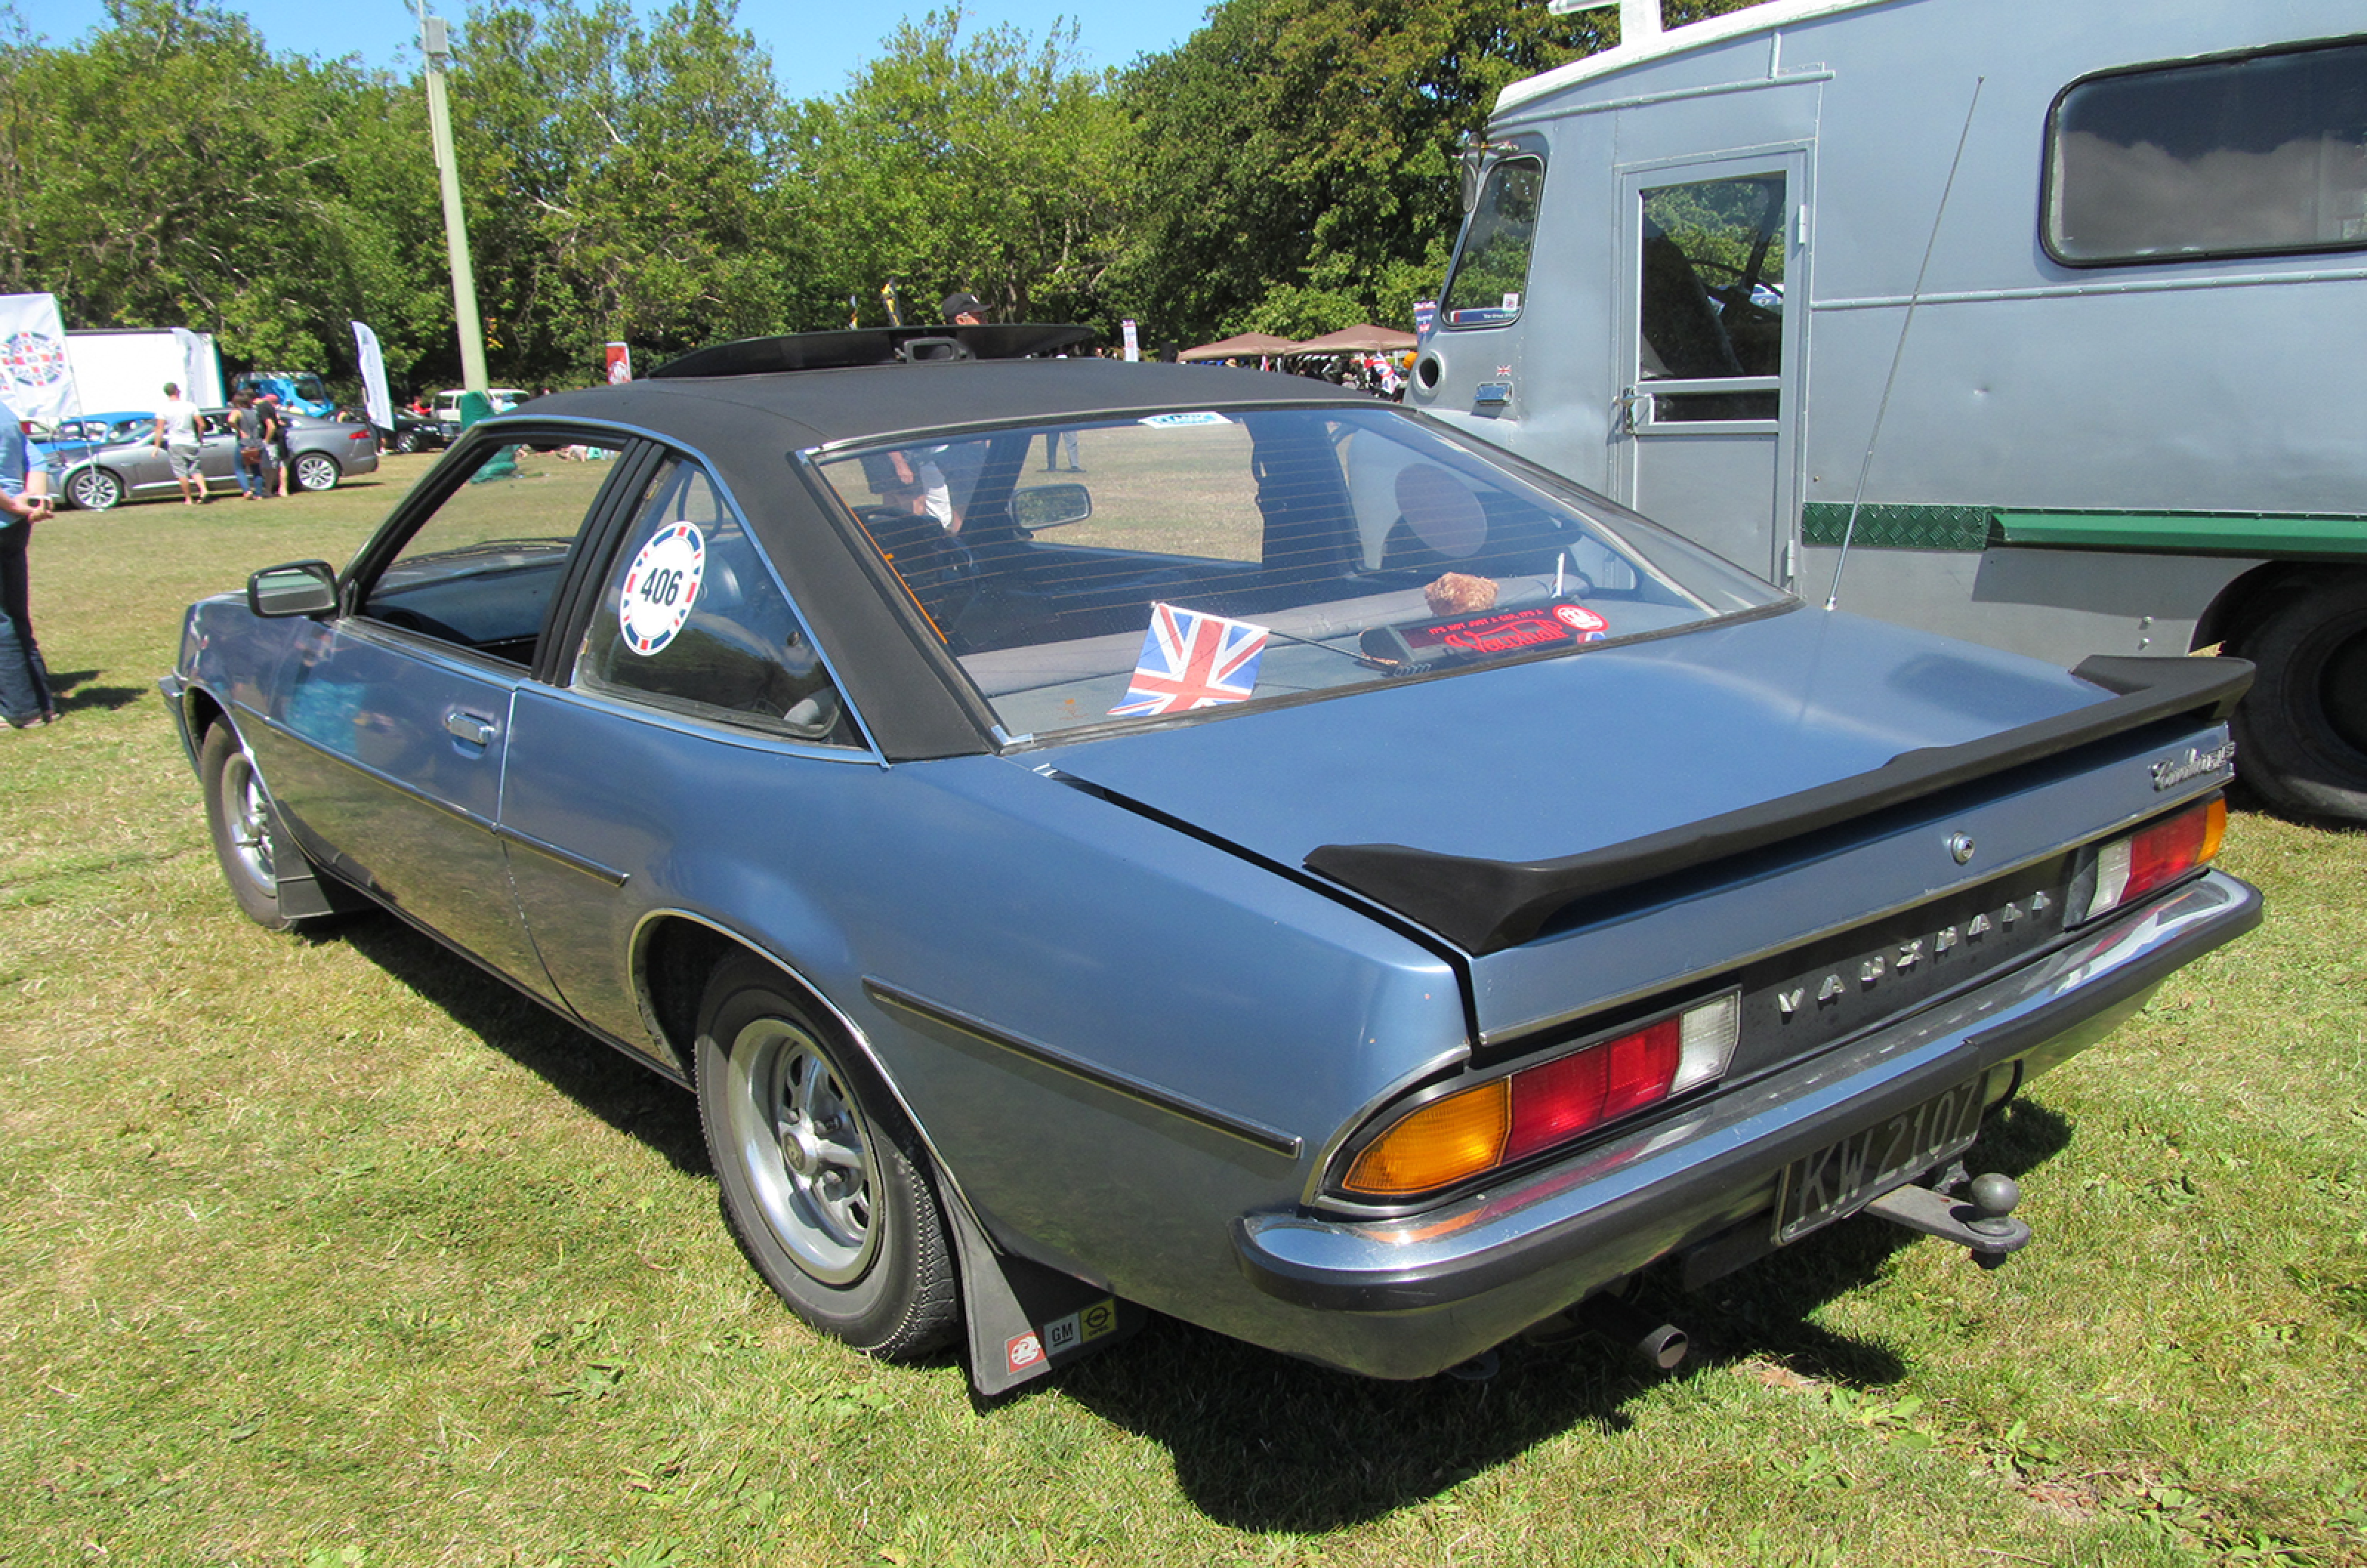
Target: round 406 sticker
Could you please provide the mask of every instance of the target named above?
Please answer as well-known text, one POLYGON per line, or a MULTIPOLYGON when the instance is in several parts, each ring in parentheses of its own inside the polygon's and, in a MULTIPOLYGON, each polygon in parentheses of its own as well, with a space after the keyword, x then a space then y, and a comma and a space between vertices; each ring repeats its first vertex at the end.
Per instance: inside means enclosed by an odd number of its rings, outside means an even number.
POLYGON ((1580 641, 1601 641, 1605 636, 1608 623, 1603 616, 1581 606, 1567 604, 1555 606, 1554 615, 1576 633, 1580 641))
POLYGON ((633 559, 625 579, 619 610, 620 627, 627 643, 640 655, 653 655, 667 646, 685 625, 699 591, 705 562, 704 540, 698 527, 685 520, 671 524, 647 542, 633 559))

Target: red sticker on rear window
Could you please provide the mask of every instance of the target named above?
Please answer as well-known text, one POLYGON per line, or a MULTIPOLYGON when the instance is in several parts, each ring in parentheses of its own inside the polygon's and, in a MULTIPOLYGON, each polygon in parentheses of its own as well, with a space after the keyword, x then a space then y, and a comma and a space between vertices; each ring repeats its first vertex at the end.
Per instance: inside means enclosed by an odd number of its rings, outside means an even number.
POLYGON ((1443 620, 1402 629, 1399 634, 1411 650, 1443 648, 1469 653, 1505 654, 1575 641, 1600 640, 1608 623, 1596 613, 1575 604, 1563 604, 1535 608, 1497 612, 1443 620))

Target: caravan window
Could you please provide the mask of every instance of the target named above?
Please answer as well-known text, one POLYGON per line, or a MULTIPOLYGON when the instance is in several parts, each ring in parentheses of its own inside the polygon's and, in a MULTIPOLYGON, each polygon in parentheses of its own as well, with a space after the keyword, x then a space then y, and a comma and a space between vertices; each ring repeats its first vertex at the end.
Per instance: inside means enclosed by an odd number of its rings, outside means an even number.
POLYGON ((2172 261, 2202 256, 2367 247, 2367 41, 2354 41, 2121 72, 2077 82, 2057 97, 2048 123, 2044 244, 2055 260, 2075 265, 2172 261))
POLYGON ((1526 287, 1544 175, 1542 162, 1534 158, 1511 158, 1493 165, 1467 220, 1461 254, 1442 298, 1442 314, 1448 328, 1501 325, 1517 318, 1526 287))

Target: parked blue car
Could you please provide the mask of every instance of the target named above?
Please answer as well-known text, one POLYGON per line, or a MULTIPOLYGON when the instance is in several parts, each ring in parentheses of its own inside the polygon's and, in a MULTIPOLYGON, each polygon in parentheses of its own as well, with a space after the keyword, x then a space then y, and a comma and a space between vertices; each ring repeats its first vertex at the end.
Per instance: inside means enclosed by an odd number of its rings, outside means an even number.
POLYGON ((46 434, 33 437, 28 445, 30 466, 62 472, 102 447, 148 436, 154 427, 155 410, 79 415, 58 421, 46 434))
POLYGON ((993 326, 811 334, 703 349, 636 383, 555 396, 470 429, 346 568, 295 562, 190 608, 169 695, 237 901, 274 928, 364 906, 388 908, 696 1095, 726 1213, 751 1261, 794 1311, 866 1351, 907 1358, 961 1337, 977 1387, 992 1393, 1118 1339, 1147 1307, 1297 1357, 1383 1378, 1423 1378, 1574 1312, 1593 1322, 1647 1269, 1698 1284, 1867 1211, 1999 1260, 2030 1239, 2005 1177, 1966 1175, 1986 1115, 2132 1013, 2168 974, 2258 922, 2258 894, 2215 869, 2240 661, 2098 658, 2072 671, 1811 606, 1601 498, 1416 413, 1295 377, 1050 357, 1082 329, 993 326))

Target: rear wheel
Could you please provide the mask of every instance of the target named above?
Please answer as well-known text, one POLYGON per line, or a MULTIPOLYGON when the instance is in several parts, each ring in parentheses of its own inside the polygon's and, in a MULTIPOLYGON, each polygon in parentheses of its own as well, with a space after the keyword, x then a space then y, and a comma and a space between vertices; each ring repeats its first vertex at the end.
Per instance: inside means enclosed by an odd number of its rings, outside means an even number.
POLYGON ((293 475, 296 484, 307 492, 321 492, 334 489, 341 476, 341 468, 334 458, 323 453, 308 452, 299 455, 295 459, 293 475))
POLYGON ((415 430, 405 429, 395 432, 387 443, 387 450, 398 455, 409 455, 418 450, 419 440, 415 430))
POLYGON ((2348 576, 2320 584, 2291 598, 2246 635, 2233 651, 2255 662, 2259 672, 2233 717, 2240 774, 2264 799, 2285 811, 2367 822, 2367 577, 2348 576))
POLYGON ((947 1341, 959 1319, 953 1265, 944 1224, 915 1139, 831 1029, 820 1023, 771 964, 743 954, 720 964, 701 1002, 695 1077, 702 1123, 728 1220, 747 1256, 784 1301, 807 1322, 862 1350, 891 1359, 919 1357, 947 1341))
POLYGON ((243 910, 258 923, 274 930, 287 929, 295 922, 281 910, 269 826, 270 797, 259 773, 230 722, 221 721, 210 728, 200 749, 199 766, 213 846, 225 878, 243 910))
POLYGON ((80 510, 103 511, 113 508, 123 500, 124 487, 121 480, 105 469, 93 468, 85 469, 74 475, 65 485, 66 497, 80 510))

